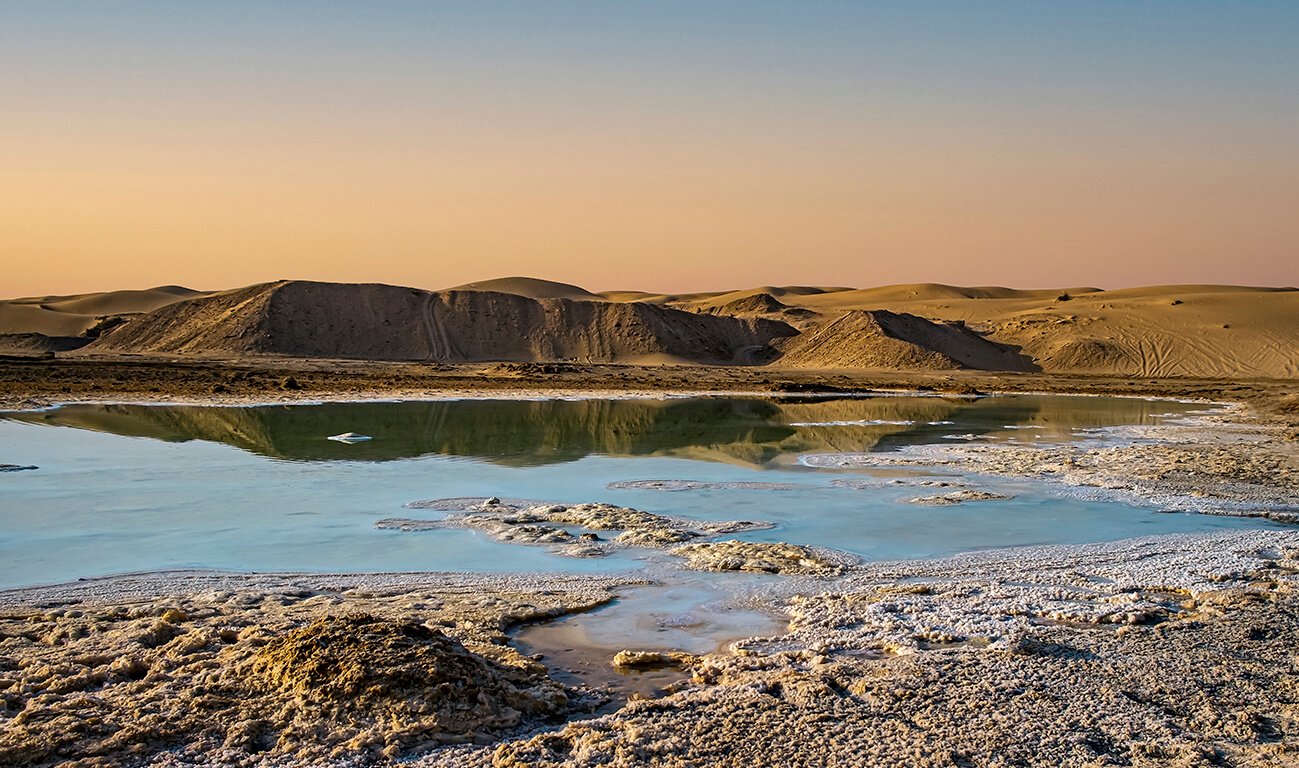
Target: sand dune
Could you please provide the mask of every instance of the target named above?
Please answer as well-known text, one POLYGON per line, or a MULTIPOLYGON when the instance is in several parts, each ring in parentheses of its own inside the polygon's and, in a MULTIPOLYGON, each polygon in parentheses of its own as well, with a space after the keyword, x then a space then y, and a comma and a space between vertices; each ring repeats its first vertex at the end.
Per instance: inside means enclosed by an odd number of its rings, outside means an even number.
POLYGON ((731 294, 726 294, 711 300, 694 304, 691 308, 697 311, 703 311, 712 314, 734 315, 747 314, 758 314, 767 315, 780 313, 792 309, 768 292, 757 292, 738 298, 730 299, 731 294))
POLYGON ((146 313, 179 300, 205 295, 200 292, 178 286, 162 286, 144 290, 130 290, 72 295, 18 298, 0 301, 0 334, 39 334, 55 337, 78 337, 98 324, 102 317, 146 313))
POLYGON ((920 317, 881 310, 853 310, 813 330, 807 331, 784 345, 780 364, 791 367, 888 369, 899 370, 941 370, 961 368, 1020 371, 1036 369, 1031 360, 981 337, 959 323, 935 323, 920 317))
POLYGON ((573 300, 596 301, 604 300, 603 296, 588 291, 578 286, 535 278, 523 277, 507 277, 470 283, 446 289, 448 291, 481 291, 511 294, 534 299, 562 298, 573 300))
POLYGON ((1299 290, 1284 288, 1208 285, 1165 285, 1107 291, 1088 287, 1038 290, 921 284, 858 289, 805 286, 773 286, 689 294, 612 291, 597 294, 569 284, 520 277, 480 282, 438 292, 382 285, 280 282, 209 294, 172 286, 139 291, 16 299, 0 302, 0 351, 73 353, 66 351, 91 341, 83 352, 224 356, 267 354, 385 360, 759 364, 806 369, 938 370, 955 368, 1117 376, 1287 379, 1299 377, 1299 290))
POLYGON ((265 284, 172 304, 109 333, 86 349, 94 351, 207 355, 275 354, 314 357, 385 360, 482 361, 575 361, 641 363, 682 362, 722 364, 762 360, 772 340, 795 333, 788 325, 768 320, 708 316, 646 304, 530 297, 482 290, 433 292, 376 284, 341 284, 292 281, 265 284))
MULTIPOLYGON (((841 287, 809 286, 777 286, 767 285, 754 288, 723 292, 707 295, 711 300, 725 302, 733 301, 758 294, 767 294, 778 298, 815 296, 848 292, 856 289, 841 287)), ((686 296, 682 296, 680 300, 685 300, 686 296)))
POLYGON ((34 333, 59 337, 76 336, 95 324, 95 316, 64 313, 45 309, 38 304, 5 302, 0 304, 0 332, 11 334, 23 334, 34 333))
POLYGON ((1100 289, 1083 287, 1079 288, 1023 290, 992 286, 976 287, 964 287, 927 283, 923 284, 904 284, 861 289, 853 289, 804 296, 802 304, 828 309, 895 308, 901 304, 969 300, 1013 300, 1048 301, 1067 293, 1072 296, 1094 293, 1100 289))
MULTIPOLYGON (((1179 376, 1215 378, 1263 377, 1288 379, 1299 375, 1299 290, 1218 286, 1154 286, 1145 288, 1078 293, 1067 290, 1045 292, 1054 298, 1022 297, 971 299, 922 299, 892 302, 889 309, 941 320, 961 320, 993 342, 1019 347, 1046 372, 1166 377, 1179 376)), ((805 303, 823 312, 846 311, 863 307, 840 296, 833 307, 816 296, 805 303)))
POLYGON ((807 296, 854 290, 844 287, 794 286, 767 286, 737 290, 685 293, 653 293, 629 290, 601 292, 597 294, 611 301, 638 301, 660 304, 667 304, 685 309, 695 309, 703 305, 720 305, 758 294, 767 294, 777 298, 787 296, 807 296))
POLYGON ((667 298, 667 294, 657 294, 643 291, 625 290, 615 290, 598 292, 596 296, 609 301, 622 302, 626 302, 639 301, 647 303, 655 303, 659 304, 666 303, 667 298))

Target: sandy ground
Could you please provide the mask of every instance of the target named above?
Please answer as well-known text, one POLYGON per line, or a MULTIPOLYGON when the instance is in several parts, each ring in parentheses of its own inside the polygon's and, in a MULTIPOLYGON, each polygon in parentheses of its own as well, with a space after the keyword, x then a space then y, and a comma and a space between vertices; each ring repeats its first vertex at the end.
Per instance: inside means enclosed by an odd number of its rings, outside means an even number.
POLYGON ((201 296, 206 294, 177 286, 164 286, 150 289, 69 295, 28 297, 0 301, 0 334, 38 333, 49 336, 77 336, 96 326, 103 316, 145 313, 180 300, 201 296))
MULTIPOLYGON (((599 692, 564 687, 508 645, 512 626, 602 605, 619 586, 617 580, 447 575, 253 576, 210 574, 148 574, 0 594, 0 765, 372 765, 408 758, 429 766, 1197 765, 1288 766, 1299 761, 1299 533, 1286 529, 985 553, 943 560, 855 566, 834 577, 788 576, 751 600, 791 619, 788 635, 739 641, 726 652, 679 659, 693 681, 664 698, 633 701, 612 714, 580 720, 603 700, 599 692)), ((1037 375, 799 374, 695 368, 380 365, 297 360, 203 361, 55 360, 0 363, 0 391, 12 407, 82 399, 213 402, 415 396, 514 396, 886 388, 1160 394, 1244 402, 1211 427, 1134 435, 1129 445, 1070 446, 1071 455, 967 452, 964 445, 905 458, 916 463, 973 462, 979 471, 1038 477, 1089 492, 1121 493, 1156 505, 1201 504, 1220 512, 1243 513, 1296 504, 1296 402, 1292 383, 1053 378, 1037 375)))
POLYGON ((0 357, 0 408, 35 408, 61 402, 177 402, 208 404, 399 398, 487 397, 642 396, 654 397, 714 393, 749 393, 852 392, 878 390, 913 390, 960 394, 980 392, 1056 392, 1188 398, 1221 401, 1246 401, 1289 423, 1299 424, 1299 381, 1263 379, 1168 379, 1094 376, 1062 376, 1032 373, 856 371, 805 371, 742 367, 597 365, 585 364, 461 364, 395 363, 267 357, 212 359, 105 356, 68 359, 0 357))

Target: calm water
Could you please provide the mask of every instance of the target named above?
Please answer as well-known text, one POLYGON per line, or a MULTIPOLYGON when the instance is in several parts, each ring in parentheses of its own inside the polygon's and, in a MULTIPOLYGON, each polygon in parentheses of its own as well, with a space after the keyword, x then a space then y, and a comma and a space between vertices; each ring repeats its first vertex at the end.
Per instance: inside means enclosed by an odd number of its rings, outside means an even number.
POLYGON ((979 486, 1016 494, 1014 500, 931 508, 901 503, 925 489, 889 488, 855 490, 832 487, 833 479, 869 476, 863 472, 812 469, 795 464, 800 453, 888 451, 908 444, 979 440, 1069 440, 1081 429, 1176 419, 1201 406, 1128 399, 1009 396, 965 400, 930 397, 890 397, 778 400, 748 399, 394 402, 250 407, 71 405, 44 412, 0 414, 0 463, 38 465, 34 471, 0 473, 0 588, 131 571, 188 567, 259 571, 605 571, 637 567, 636 551, 599 561, 552 556, 545 549, 495 543, 470 530, 441 530, 412 533, 374 529, 378 518, 421 515, 401 505, 417 499, 491 495, 567 502, 602 501, 707 519, 763 519, 778 526, 746 537, 836 547, 873 559, 924 557, 992 547, 1110 540, 1138 535, 1268 525, 1263 521, 1154 513, 1124 505, 1063 498, 1036 482, 980 479, 979 486), (608 483, 641 479, 681 479, 711 482, 760 481, 796 484, 793 490, 609 490, 608 483), (347 430, 374 436, 371 441, 348 446, 324 438, 347 430))

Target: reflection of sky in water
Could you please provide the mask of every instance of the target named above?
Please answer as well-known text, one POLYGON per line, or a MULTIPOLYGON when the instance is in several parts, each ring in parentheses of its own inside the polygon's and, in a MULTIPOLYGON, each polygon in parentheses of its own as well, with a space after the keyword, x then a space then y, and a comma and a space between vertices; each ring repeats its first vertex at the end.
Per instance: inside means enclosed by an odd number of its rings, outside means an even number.
POLYGON ((469 530, 406 533, 373 529, 379 517, 421 515, 401 508, 406 501, 438 497, 491 495, 576 502, 598 500, 700 518, 770 520, 779 527, 740 538, 815 544, 849 550, 871 559, 933 556, 996 546, 1097 541, 1154 533, 1265 525, 1259 521, 1152 513, 1116 504, 1053 497, 1032 481, 980 480, 980 486, 1017 495, 1013 500, 928 508, 898 502, 935 489, 886 487, 857 490, 830 487, 830 480, 863 473, 794 467, 792 459, 801 452, 884 450, 971 434, 983 439, 1065 439, 1077 430, 1179 417, 1191 406, 1138 400, 1020 396, 960 401, 904 397, 789 401, 726 399, 654 401, 378 403, 256 408, 75 406, 0 420, 0 462, 39 465, 39 470, 0 475, 4 501, 0 508, 0 586, 42 583, 116 572, 190 566, 247 570, 378 571, 433 570, 516 571, 600 571, 635 566, 637 551, 604 560, 575 560, 551 556, 544 549, 494 543, 469 530), (608 490, 607 483, 644 478, 797 483, 795 490, 608 490), (325 437, 349 430, 374 435, 372 442, 348 446, 325 437))

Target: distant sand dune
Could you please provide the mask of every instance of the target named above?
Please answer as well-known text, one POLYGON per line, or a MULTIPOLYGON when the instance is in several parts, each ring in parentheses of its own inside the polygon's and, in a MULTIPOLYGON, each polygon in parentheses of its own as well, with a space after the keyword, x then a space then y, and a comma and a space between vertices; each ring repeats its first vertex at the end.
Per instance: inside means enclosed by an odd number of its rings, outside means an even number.
POLYGON ((574 285, 521 277, 486 281, 437 292, 391 286, 283 281, 210 294, 169 286, 140 291, 24 298, 0 302, 0 351, 62 353, 84 344, 83 352, 224 356, 259 354, 387 360, 745 364, 769 364, 777 367, 935 370, 955 368, 1150 377, 1299 378, 1299 293, 1296 289, 1213 285, 1167 285, 1106 291, 1088 287, 1034 290, 918 284, 859 289, 804 286, 774 286, 690 294, 657 294, 634 291, 594 293, 574 285))
POLYGON ((709 301, 695 303, 692 308, 698 311, 704 311, 714 314, 770 314, 782 312, 791 308, 771 294, 766 292, 749 293, 739 298, 731 298, 732 294, 725 294, 709 301))
POLYGON ((0 301, 0 353, 27 353, 65 351, 85 344, 96 336, 99 328, 112 323, 105 318, 143 314, 180 300, 202 296, 207 294, 178 286, 163 286, 144 290, 131 290, 73 295, 29 297, 0 301))
POLYGON ((144 290, 132 290, 60 296, 28 297, 0 301, 0 333, 20 334, 38 333, 50 336, 77 336, 98 323, 100 316, 146 313, 179 300, 205 295, 200 292, 178 286, 163 286, 144 290))
POLYGON ((824 307, 835 307, 852 309, 865 308, 869 305, 880 306, 902 302, 932 301, 959 299, 1049 299, 1068 291, 1074 295, 1098 291, 1094 288, 1085 288, 1038 290, 1022 290, 999 287, 963 287, 932 283, 895 285, 861 289, 846 289, 827 294, 810 296, 805 300, 809 303, 824 307))
POLYGON ((511 294, 535 299, 558 298, 593 301, 604 300, 604 297, 590 292, 578 286, 535 278, 521 277, 508 277, 470 283, 446 289, 448 291, 484 291, 511 294))
POLYGON ((852 310, 814 330, 807 331, 785 345, 779 364, 792 367, 888 369, 897 370, 938 370, 962 368, 1017 371, 1036 370, 1032 362, 1011 350, 984 339, 959 324, 937 323, 909 314, 899 314, 883 310, 852 310))

